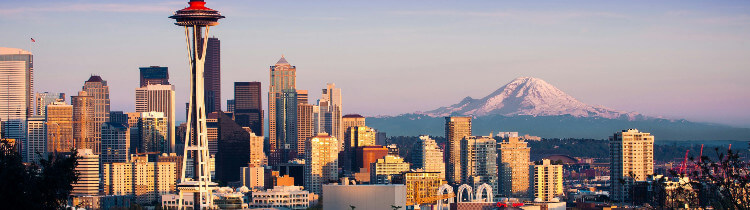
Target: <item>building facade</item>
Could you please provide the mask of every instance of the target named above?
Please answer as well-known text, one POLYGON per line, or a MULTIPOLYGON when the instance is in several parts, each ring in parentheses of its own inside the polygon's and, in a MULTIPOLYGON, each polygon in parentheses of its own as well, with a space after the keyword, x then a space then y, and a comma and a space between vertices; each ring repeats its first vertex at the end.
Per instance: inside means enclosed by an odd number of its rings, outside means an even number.
POLYGON ((99 145, 96 145, 95 138, 97 128, 94 119, 94 98, 85 91, 79 91, 77 96, 71 96, 71 103, 73 107, 73 139, 76 149, 91 149, 95 151, 99 145))
POLYGON ((125 124, 119 123, 109 122, 103 124, 101 130, 102 135, 101 146, 101 151, 100 160, 102 164, 117 162, 126 162, 128 161, 130 146, 130 128, 125 124))
POLYGON ((63 102, 56 102, 47 106, 46 116, 47 134, 47 153, 59 153, 70 152, 75 146, 73 139, 73 106, 64 104, 63 102))
POLYGON ((308 141, 306 145, 305 172, 305 189, 313 193, 320 194, 322 191, 322 185, 338 179, 338 157, 339 149, 337 139, 325 133, 319 133, 308 141))
POLYGON ((533 189, 533 198, 541 198, 542 201, 552 201, 552 199, 562 195, 564 195, 563 186, 563 169, 562 165, 553 165, 549 159, 543 159, 541 164, 536 164, 530 167, 531 170, 530 183, 533 189))
POLYGON ((631 201, 631 197, 629 191, 635 181, 645 181, 649 175, 654 174, 654 156, 653 152, 654 136, 649 133, 645 133, 635 129, 630 129, 617 132, 609 139, 610 143, 610 180, 624 180, 625 182, 611 181, 612 190, 611 195, 612 200, 619 201, 631 201))
MULTIPOLYGON (((493 195, 498 193, 498 182, 497 161, 498 157, 496 151, 496 141, 489 136, 466 136, 461 142, 461 179, 463 183, 471 185, 473 189, 477 189, 483 184, 487 184, 493 188, 493 195)), ((528 165, 525 169, 528 170, 528 165)))
POLYGON ((370 169, 370 184, 391 184, 393 180, 393 176, 409 170, 409 163, 405 162, 403 158, 398 156, 388 155, 371 164, 370 169))
POLYGON ((204 66, 204 79, 205 103, 206 113, 221 111, 221 59, 220 40, 215 37, 210 37, 207 42, 206 55, 204 66))
POLYGON ((526 142, 516 137, 511 137, 507 140, 503 140, 498 146, 498 157, 497 161, 500 180, 499 187, 499 195, 510 197, 518 197, 528 195, 529 189, 529 170, 528 170, 530 163, 530 147, 528 147, 526 142))
POLYGON ((342 122, 342 97, 340 88, 336 88, 334 83, 327 83, 325 89, 322 89, 322 94, 318 104, 319 108, 322 118, 319 118, 322 131, 327 133, 339 140, 339 149, 343 149, 344 139, 344 130, 342 122))
POLYGON ((307 209, 310 207, 310 203, 314 200, 311 193, 302 189, 300 186, 279 186, 263 191, 253 192, 249 207, 251 208, 272 209, 307 209))
POLYGON ((449 183, 456 184, 461 183, 461 140, 466 136, 471 136, 471 117, 445 117, 445 136, 447 141, 446 146, 446 156, 445 160, 446 164, 446 179, 449 183))
POLYGON ((252 132, 259 136, 264 136, 264 112, 262 108, 261 82, 234 82, 234 101, 233 106, 234 120, 243 127, 247 127, 251 128, 252 132))
POLYGON ((151 66, 149 67, 139 67, 140 75, 140 87, 144 87, 150 85, 169 85, 169 78, 168 67, 151 66))
POLYGON ((4 138, 16 139, 18 150, 21 154, 25 153, 26 135, 27 135, 26 122, 27 118, 33 114, 34 89, 33 76, 33 57, 32 53, 21 49, 0 47, 0 87, 0 124, 4 138))
POLYGON ((162 112, 167 121, 167 148, 170 150, 166 153, 175 152, 175 128, 176 124, 175 101, 175 91, 173 85, 152 84, 145 86, 136 89, 136 104, 135 102, 136 112, 162 112))
POLYGON ((417 169, 421 169, 426 172, 435 172, 439 173, 440 177, 445 178, 445 169, 444 154, 442 150, 438 147, 437 143, 426 135, 422 135, 418 141, 414 151, 412 155, 412 168, 417 169))
POLYGON ((274 66, 270 66, 270 80, 268 96, 268 105, 269 127, 269 135, 270 149, 272 153, 278 148, 277 141, 278 138, 277 117, 279 110, 277 110, 277 103, 281 97, 284 90, 296 90, 296 67, 289 64, 282 54, 281 58, 274 66))
POLYGON ((140 135, 140 148, 137 152, 150 152, 169 153, 171 149, 168 141, 169 129, 169 124, 167 119, 162 112, 141 112, 141 116, 138 124, 140 135))
POLYGON ((175 176, 176 164, 173 162, 149 162, 147 157, 132 155, 130 162, 118 163, 110 163, 102 165, 102 186, 106 195, 133 195, 137 204, 149 204, 159 199, 163 195, 175 192, 177 179, 175 176))
POLYGON ((46 106, 54 102, 64 102, 65 100, 65 94, 63 93, 59 93, 44 92, 40 93, 36 94, 35 104, 36 108, 35 115, 41 116, 45 116, 46 112, 46 106))
POLYGON ((344 171, 349 172, 355 172, 358 170, 356 157, 356 149, 360 147, 375 145, 376 138, 377 132, 373 129, 366 126, 354 126, 348 128, 345 133, 344 149, 340 158, 340 162, 344 171))
POLYGON ((39 160, 46 157, 47 151, 46 147, 47 145, 46 118, 43 116, 33 116, 28 118, 27 119, 27 142, 23 145, 24 147, 25 154, 23 154, 23 161, 29 163, 38 163, 39 160))
POLYGON ((94 154, 99 154, 100 152, 99 146, 101 139, 101 134, 100 129, 102 124, 109 121, 110 108, 109 89, 108 85, 106 80, 103 80, 100 76, 92 75, 84 84, 81 90, 86 92, 88 96, 92 96, 93 116, 93 137, 91 143, 94 154))
POLYGON ((71 195, 74 196, 93 196, 98 195, 99 191, 99 172, 100 167, 99 160, 99 156, 93 153, 92 149, 82 149, 78 151, 78 156, 77 165, 74 170, 79 173, 79 177, 77 181, 72 184, 73 190, 72 188, 71 195))

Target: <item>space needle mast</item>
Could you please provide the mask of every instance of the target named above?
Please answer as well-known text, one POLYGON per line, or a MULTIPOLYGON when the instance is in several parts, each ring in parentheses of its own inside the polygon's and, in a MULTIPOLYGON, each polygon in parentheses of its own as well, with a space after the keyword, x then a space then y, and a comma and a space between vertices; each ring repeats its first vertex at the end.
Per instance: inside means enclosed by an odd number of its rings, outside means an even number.
POLYGON ((179 209, 185 209, 184 205, 190 204, 189 200, 192 200, 193 210, 208 209, 214 209, 212 191, 218 185, 210 180, 209 156, 207 136, 204 90, 204 68, 207 40, 210 26, 219 25, 218 20, 224 17, 218 11, 205 7, 205 0, 189 0, 189 7, 179 10, 169 17, 176 20, 175 25, 184 27, 185 31, 190 67, 190 85, 191 91, 187 124, 182 172, 181 178, 177 188, 179 192, 179 209), (189 157, 192 161, 193 177, 186 177, 186 170, 189 157), (189 195, 192 194, 192 199, 184 199, 189 195))

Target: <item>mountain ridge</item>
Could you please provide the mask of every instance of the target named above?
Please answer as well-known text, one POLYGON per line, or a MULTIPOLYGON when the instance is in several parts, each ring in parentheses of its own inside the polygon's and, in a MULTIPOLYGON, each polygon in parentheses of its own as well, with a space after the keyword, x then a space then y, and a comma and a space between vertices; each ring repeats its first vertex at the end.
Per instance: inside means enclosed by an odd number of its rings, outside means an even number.
POLYGON ((485 97, 477 99, 470 97, 465 97, 459 102, 450 106, 442 107, 428 111, 418 111, 413 114, 422 114, 434 117, 438 117, 454 115, 479 116, 497 115, 510 116, 530 115, 531 116, 547 116, 570 115, 578 117, 601 117, 611 119, 615 119, 623 117, 633 120, 646 117, 635 112, 629 112, 619 111, 598 105, 595 106, 586 104, 580 101, 541 79, 532 77, 520 77, 513 80, 485 97))

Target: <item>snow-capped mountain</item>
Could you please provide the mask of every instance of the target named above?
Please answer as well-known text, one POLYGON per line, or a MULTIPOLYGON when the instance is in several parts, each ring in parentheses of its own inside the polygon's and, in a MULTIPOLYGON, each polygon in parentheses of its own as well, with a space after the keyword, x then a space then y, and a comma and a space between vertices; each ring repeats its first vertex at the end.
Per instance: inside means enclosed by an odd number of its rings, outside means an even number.
POLYGON ((515 116, 521 115, 534 116, 546 116, 569 115, 577 117, 597 117, 613 119, 618 118, 624 118, 632 120, 638 116, 643 116, 636 113, 619 111, 601 106, 593 106, 581 102, 541 79, 530 77, 521 77, 515 79, 487 96, 480 99, 474 99, 468 96, 458 103, 447 107, 441 107, 434 110, 417 113, 428 115, 434 117, 454 115, 462 115, 483 116, 492 115, 515 116))

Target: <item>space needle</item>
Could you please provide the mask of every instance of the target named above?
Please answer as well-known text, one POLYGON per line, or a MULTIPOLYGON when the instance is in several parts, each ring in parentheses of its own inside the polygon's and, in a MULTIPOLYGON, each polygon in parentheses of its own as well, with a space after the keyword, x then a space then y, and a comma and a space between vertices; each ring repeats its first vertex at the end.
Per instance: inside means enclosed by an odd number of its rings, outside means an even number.
POLYGON ((209 155, 207 137, 206 118, 204 98, 204 68, 207 40, 210 26, 219 25, 218 20, 224 17, 218 11, 205 7, 205 0, 189 0, 189 7, 179 10, 169 17, 176 20, 175 25, 184 26, 190 67, 190 86, 191 90, 185 142, 185 146, 181 179, 177 187, 180 195, 178 209, 184 209, 183 205, 193 205, 193 209, 214 209, 212 194, 212 189, 216 188, 217 184, 211 181, 209 163, 209 155), (189 157, 192 161, 193 177, 186 177, 186 170, 189 157), (192 194, 192 199, 185 198, 192 194))

